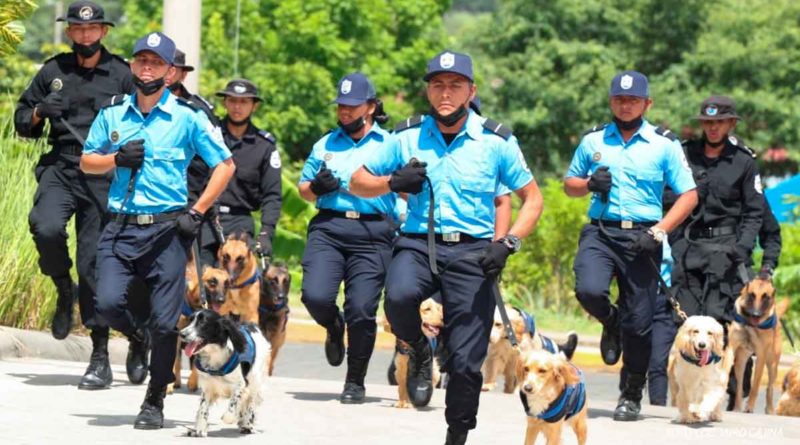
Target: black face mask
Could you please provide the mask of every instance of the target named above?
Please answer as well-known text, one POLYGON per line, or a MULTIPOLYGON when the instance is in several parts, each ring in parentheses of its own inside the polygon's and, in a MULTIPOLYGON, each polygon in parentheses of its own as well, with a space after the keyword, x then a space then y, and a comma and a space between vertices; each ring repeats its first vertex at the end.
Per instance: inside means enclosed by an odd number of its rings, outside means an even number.
POLYGON ((72 47, 73 51, 82 57, 87 58, 91 57, 97 53, 101 49, 101 44, 99 40, 89 45, 84 45, 73 42, 72 47))
POLYGON ((718 148, 722 147, 725 143, 727 136, 722 138, 719 142, 713 143, 708 140, 705 135, 703 136, 704 144, 712 148, 718 148))
POLYGON ((461 118, 467 114, 467 110, 464 104, 461 104, 458 109, 449 115, 443 116, 432 106, 430 110, 430 114, 440 123, 446 127, 451 127, 455 125, 461 118))
POLYGON ((250 118, 249 117, 243 120, 239 121, 234 120, 234 119, 229 116, 227 118, 227 122, 235 126, 243 126, 248 124, 250 120, 250 118))
POLYGON ((366 116, 362 116, 347 124, 345 124, 338 120, 338 125, 346 132, 350 135, 354 134, 358 132, 365 126, 366 122, 366 116))
POLYGON ((636 130, 642 125, 643 121, 643 117, 641 116, 630 121, 623 121, 619 119, 615 116, 614 121, 620 130, 629 131, 636 130))
POLYGON ((181 82, 178 82, 170 84, 167 88, 172 92, 176 94, 180 92, 182 84, 181 82))
POLYGON ((136 76, 133 76, 133 80, 134 84, 139 92, 145 96, 149 96, 154 94, 160 90, 163 86, 165 82, 164 77, 147 82, 142 81, 141 79, 136 76))

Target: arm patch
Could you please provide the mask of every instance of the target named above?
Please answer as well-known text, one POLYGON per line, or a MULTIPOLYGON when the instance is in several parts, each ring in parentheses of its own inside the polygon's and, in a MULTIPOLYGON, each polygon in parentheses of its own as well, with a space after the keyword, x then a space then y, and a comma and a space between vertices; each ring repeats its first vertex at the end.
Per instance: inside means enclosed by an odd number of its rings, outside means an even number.
POLYGON ((609 125, 608 123, 604 123, 602 124, 596 125, 593 127, 583 132, 582 137, 595 132, 603 130, 609 125))
POLYGON ((495 134, 496 134, 506 140, 510 138, 512 134, 512 130, 508 127, 504 126, 503 124, 488 118, 483 122, 482 126, 486 129, 495 134))
POLYGON ((424 115, 416 115, 405 120, 396 125, 394 131, 399 132, 411 128, 421 125, 424 119, 424 115))
POLYGON ((671 141, 676 141, 678 138, 676 134, 669 130, 659 126, 659 127, 656 128, 655 133, 668 139, 671 141))
POLYGON ((755 159, 757 158, 757 154, 750 148, 744 144, 742 140, 734 136, 729 136, 728 138, 729 142, 743 152, 748 156, 755 159))

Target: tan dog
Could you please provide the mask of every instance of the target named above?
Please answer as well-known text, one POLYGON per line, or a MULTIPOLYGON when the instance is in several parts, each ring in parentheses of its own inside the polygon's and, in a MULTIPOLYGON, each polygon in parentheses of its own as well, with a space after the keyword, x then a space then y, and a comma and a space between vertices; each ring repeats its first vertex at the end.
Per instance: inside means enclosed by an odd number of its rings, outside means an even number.
POLYGON ((776 412, 779 415, 800 417, 800 362, 797 362, 786 375, 783 384, 783 393, 778 402, 776 412))
POLYGON ((281 263, 270 264, 262 279, 262 285, 260 294, 259 315, 259 326, 263 334, 271 346, 271 353, 268 368, 268 375, 272 377, 277 353, 285 342, 286 336, 286 329, 290 310, 288 305, 291 282, 291 276, 286 265, 281 263))
MULTIPOLYGON (((395 355, 394 361, 395 369, 394 376, 398 386, 398 400, 394 405, 398 408, 408 408, 412 407, 407 388, 407 378, 409 357, 408 352, 410 346, 406 343, 398 339, 397 344, 398 351, 395 355)), ((443 326, 443 306, 431 298, 428 298, 421 303, 420 308, 420 315, 422 320, 421 329, 424 335, 429 339, 438 337, 443 326)), ((437 387, 441 379, 440 364, 434 352, 434 356, 432 374, 432 381, 433 387, 437 387)), ((384 330, 388 333, 392 333, 391 327, 387 319, 384 318, 383 324, 384 330)))
MULTIPOLYGON (((230 283, 228 274, 224 270, 203 266, 203 282, 208 306, 218 313, 225 300, 228 287, 230 283)), ((183 309, 177 325, 179 331, 188 325, 191 314, 203 308, 197 279, 196 268, 193 257, 191 257, 186 269, 187 290, 186 295, 186 305, 183 309)), ((175 388, 181 388, 181 372, 182 368, 180 339, 177 343, 177 353, 173 368, 175 379, 174 383, 168 385, 167 393, 172 394, 175 388)), ((196 369, 192 362, 190 375, 187 384, 187 389, 191 392, 195 392, 198 388, 198 377, 196 369)))
POLYGON ((743 379, 746 363, 751 355, 756 354, 756 360, 753 371, 753 379, 745 412, 753 412, 765 366, 768 373, 768 381, 765 410, 767 414, 774 414, 774 405, 773 396, 778 364, 781 356, 781 318, 789 307, 789 301, 786 297, 777 305, 775 299, 775 290, 769 278, 759 276, 746 285, 735 302, 736 322, 731 324, 729 337, 731 347, 734 353, 734 369, 737 385, 734 411, 741 411, 743 396, 743 379))
POLYGON ((587 410, 588 402, 584 385, 579 370, 567 360, 563 353, 555 354, 542 350, 524 350, 517 362, 516 371, 517 378, 520 383, 520 395, 527 418, 525 445, 533 445, 540 433, 544 434, 547 444, 560 444, 563 425, 567 423, 576 434, 578 443, 582 445, 586 443, 587 435, 587 410), (555 409, 559 404, 563 399, 563 409, 555 409))
POLYGON ((241 322, 247 322, 257 324, 259 320, 258 308, 260 300, 260 280, 258 268, 258 262, 256 257, 249 247, 249 236, 245 233, 231 235, 220 248, 218 256, 220 266, 229 274, 231 282, 226 300, 220 309, 220 315, 226 315, 231 314, 238 317, 241 322))
POLYGON ((724 334, 723 327, 714 318, 706 316, 692 316, 687 319, 677 333, 669 359, 668 373, 672 404, 679 408, 678 422, 686 424, 709 421, 721 421, 732 357, 731 348, 724 349, 724 334))

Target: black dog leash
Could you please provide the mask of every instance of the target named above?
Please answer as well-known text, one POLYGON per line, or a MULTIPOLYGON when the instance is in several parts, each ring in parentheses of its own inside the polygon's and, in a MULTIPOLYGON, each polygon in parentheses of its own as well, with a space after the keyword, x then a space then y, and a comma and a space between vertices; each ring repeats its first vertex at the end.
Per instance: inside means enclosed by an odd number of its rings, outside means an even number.
POLYGON ((202 277, 202 267, 200 259, 200 252, 199 243, 196 237, 192 244, 192 249, 195 261, 195 266, 197 275, 199 294, 201 306, 204 309, 208 309, 208 301, 206 296, 204 283, 202 277))

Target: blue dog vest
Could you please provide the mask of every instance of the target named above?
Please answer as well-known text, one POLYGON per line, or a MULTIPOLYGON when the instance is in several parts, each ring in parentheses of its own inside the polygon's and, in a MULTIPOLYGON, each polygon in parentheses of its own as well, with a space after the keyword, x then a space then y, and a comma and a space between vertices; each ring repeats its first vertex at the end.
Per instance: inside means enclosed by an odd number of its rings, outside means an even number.
POLYGON ((198 370, 213 376, 224 376, 229 374, 241 364, 244 367, 248 369, 251 368, 255 358, 255 344, 251 333, 243 326, 238 327, 246 339, 245 351, 241 352, 233 351, 228 361, 219 369, 212 369, 204 367, 199 359, 195 363, 198 370))

